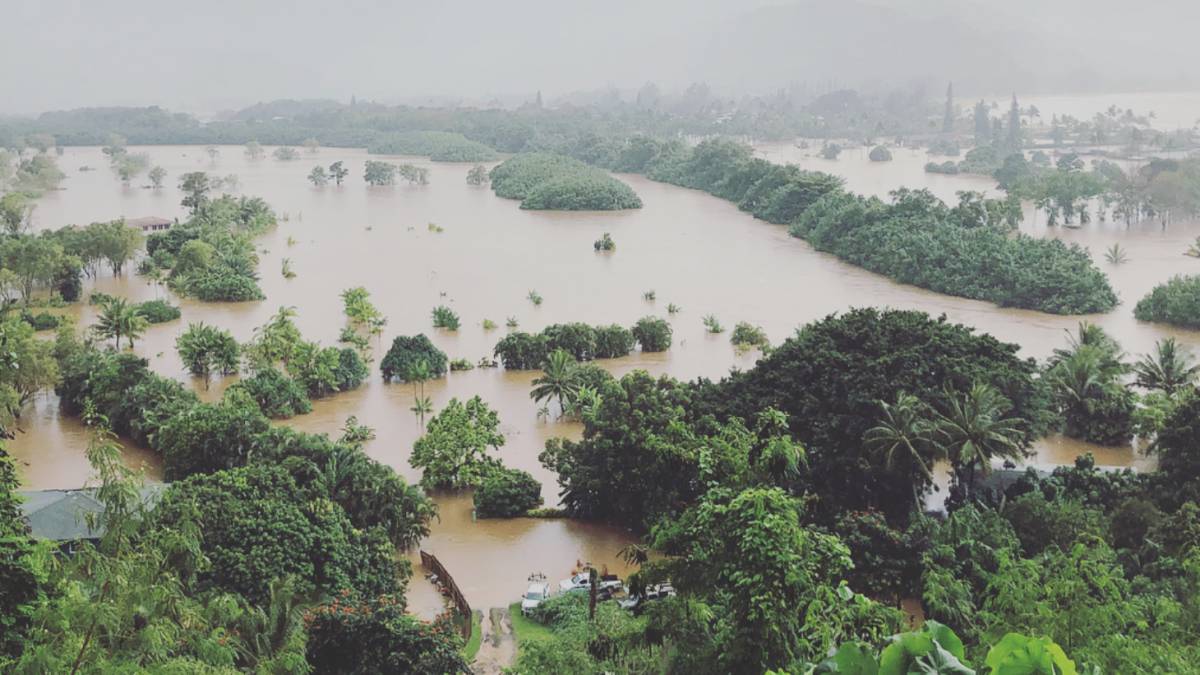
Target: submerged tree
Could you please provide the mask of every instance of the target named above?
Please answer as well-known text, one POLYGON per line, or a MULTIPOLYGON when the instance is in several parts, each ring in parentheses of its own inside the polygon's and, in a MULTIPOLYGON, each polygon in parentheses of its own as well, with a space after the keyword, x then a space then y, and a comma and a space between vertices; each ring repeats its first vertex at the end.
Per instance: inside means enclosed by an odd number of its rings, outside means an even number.
POLYGON ((422 484, 429 487, 444 488, 460 488, 478 486, 483 478, 500 465, 499 459, 488 453, 489 448, 496 451, 506 442, 499 430, 498 414, 476 395, 464 404, 455 398, 451 399, 441 411, 430 420, 426 434, 415 442, 409 461, 411 466, 422 470, 422 484))
POLYGON ((578 364, 571 354, 560 348, 550 353, 543 367, 543 375, 532 381, 533 388, 530 395, 537 403, 553 398, 557 400, 561 413, 565 413, 579 391, 578 364))
POLYGON ((189 372, 204 379, 205 389, 208 389, 212 372, 217 371, 224 375, 237 373, 241 347, 229 332, 200 322, 191 324, 176 340, 176 350, 189 372))
POLYGON ((133 348, 135 339, 139 338, 149 325, 147 319, 141 315, 136 306, 129 303, 123 296, 110 299, 104 304, 94 329, 97 334, 104 338, 113 338, 115 347, 119 349, 122 336, 127 339, 130 349, 133 348))

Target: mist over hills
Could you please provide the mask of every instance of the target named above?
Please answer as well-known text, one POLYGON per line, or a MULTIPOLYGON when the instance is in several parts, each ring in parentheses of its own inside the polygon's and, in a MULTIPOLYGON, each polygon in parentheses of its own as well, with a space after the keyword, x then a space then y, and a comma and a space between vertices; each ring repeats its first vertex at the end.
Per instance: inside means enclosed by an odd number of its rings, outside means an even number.
POLYGON ((89 106, 150 105, 208 114, 270 100, 322 98, 439 105, 517 103, 542 90, 549 97, 610 88, 627 92, 653 81, 665 91, 681 91, 694 82, 708 82, 721 95, 762 94, 798 84, 818 93, 836 89, 885 90, 920 82, 936 94, 950 80, 962 94, 1192 90, 1200 88, 1200 76, 1189 67, 1199 55, 1187 30, 1200 21, 1200 3, 1153 0, 1132 5, 1111 0, 1080 0, 984 2, 980 0, 690 0, 582 0, 570 3, 535 0, 456 6, 406 2, 384 4, 353 0, 335 6, 310 0, 295 0, 284 13, 268 4, 213 0, 201 11, 183 11, 169 2, 118 0, 104 3, 48 0, 7 8, 11 26, 54 26, 52 46, 35 31, 11 30, 0 45, 0 80, 6 87, 0 115, 89 106))

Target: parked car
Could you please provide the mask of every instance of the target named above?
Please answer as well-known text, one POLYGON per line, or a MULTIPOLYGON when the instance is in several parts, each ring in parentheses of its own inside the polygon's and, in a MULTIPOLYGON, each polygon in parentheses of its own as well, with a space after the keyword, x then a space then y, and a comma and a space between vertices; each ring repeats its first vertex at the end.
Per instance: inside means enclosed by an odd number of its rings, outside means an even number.
MULTIPOLYGON (((588 572, 582 572, 560 582, 559 587, 561 592, 588 592, 590 588, 590 580, 588 572)), ((605 600, 624 587, 617 575, 603 575, 598 579, 597 588, 597 594, 605 600)))
POLYGON ((664 583, 665 584, 652 585, 647 587, 642 594, 631 594, 626 598, 619 601, 619 606, 638 615, 648 602, 654 601, 673 596, 677 594, 671 585, 664 583))
POLYGON ((544 601, 549 598, 550 592, 549 584, 542 582, 538 583, 531 583, 522 597, 521 606, 521 613, 527 616, 544 601))

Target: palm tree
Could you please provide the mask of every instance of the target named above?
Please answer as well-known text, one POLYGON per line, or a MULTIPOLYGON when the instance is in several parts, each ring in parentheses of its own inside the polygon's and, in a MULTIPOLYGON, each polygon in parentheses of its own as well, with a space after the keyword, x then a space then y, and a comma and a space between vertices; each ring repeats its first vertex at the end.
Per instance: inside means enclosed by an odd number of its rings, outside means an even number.
MULTIPOLYGON (((264 606, 253 608, 242 615, 238 631, 242 638, 243 655, 251 666, 267 666, 274 659, 289 649, 303 644, 303 612, 294 577, 288 576, 272 580, 269 584, 269 597, 264 606)), ((271 672, 274 668, 266 667, 265 672, 271 672)))
MULTIPOLYGON (((892 405, 880 399, 879 404, 882 414, 876 425, 864 433, 863 440, 868 450, 880 454, 888 470, 896 464, 898 454, 913 462, 930 483, 934 480, 934 475, 926 459, 927 455, 944 457, 943 448, 932 441, 933 424, 925 417, 926 407, 916 396, 901 391, 892 405)), ((922 505, 919 489, 914 481, 913 488, 914 507, 920 509, 922 505)))
POLYGON ((353 477, 362 473, 362 468, 367 458, 360 448, 349 444, 338 443, 333 445, 325 460, 324 464, 319 467, 318 484, 322 487, 331 500, 340 502, 339 498, 348 488, 353 477))
POLYGON ((410 410, 419 417, 422 427, 424 427, 424 416, 433 410, 432 403, 429 398, 424 395, 424 383, 432 377, 427 361, 421 360, 410 367, 405 378, 413 384, 414 394, 414 403, 410 410))
POLYGON ((410 409, 419 419, 422 427, 424 427, 424 420, 425 416, 433 411, 433 406, 430 398, 421 396, 414 399, 413 405, 410 409))
POLYGON ((934 476, 923 456, 937 449, 931 442, 932 426, 924 416, 924 404, 915 396, 902 392, 897 395, 896 403, 890 404, 882 400, 878 402, 882 413, 877 425, 864 432, 863 440, 867 448, 880 454, 889 470, 895 465, 897 453, 912 460, 928 479, 933 480, 934 476))
POLYGON ((950 460, 957 475, 966 470, 966 494, 969 498, 973 490, 977 469, 986 476, 991 470, 991 461, 997 458, 1016 459, 1022 456, 1020 419, 1003 417, 1011 405, 993 386, 977 382, 964 396, 947 389, 946 412, 938 412, 934 427, 933 440, 950 460))
POLYGON ((1093 348, 1099 358, 1097 366, 1104 381, 1109 382, 1114 378, 1127 372, 1129 367, 1123 363, 1124 354, 1119 344, 1100 327, 1085 321, 1080 323, 1075 334, 1068 333, 1069 349, 1055 349, 1049 361, 1049 366, 1054 366, 1085 348, 1093 348))
POLYGON ((150 323, 138 312, 136 306, 129 304, 125 298, 113 298, 105 303, 98 319, 95 330, 102 338, 114 338, 114 346, 119 350, 122 336, 126 338, 129 344, 129 349, 133 348, 135 339, 140 337, 150 323))
POLYGON ((1149 389, 1156 389, 1172 394, 1195 381, 1200 370, 1200 365, 1195 364, 1190 352, 1186 347, 1180 347, 1175 338, 1169 337, 1156 342, 1155 353, 1145 355, 1134 366, 1137 385, 1149 389))
POLYGON ((556 398, 559 404, 560 411, 566 411, 567 402, 575 398, 579 391, 578 373, 576 361, 571 354, 562 349, 556 349, 549 357, 543 368, 543 376, 532 381, 534 387, 530 395, 538 403, 551 398, 556 398))

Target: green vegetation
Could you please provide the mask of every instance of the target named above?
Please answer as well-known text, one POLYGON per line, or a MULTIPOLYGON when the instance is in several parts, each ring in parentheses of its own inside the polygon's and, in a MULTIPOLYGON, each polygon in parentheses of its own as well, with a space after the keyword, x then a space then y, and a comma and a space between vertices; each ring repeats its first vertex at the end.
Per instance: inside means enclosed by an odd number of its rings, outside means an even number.
POLYGON ((993 302, 999 305, 1033 309, 1059 314, 1076 314, 1108 311, 1118 301, 1104 274, 1095 267, 1087 251, 1076 244, 1009 234, 1003 206, 994 200, 977 201, 965 193, 959 205, 950 209, 926 191, 894 191, 892 203, 835 193, 820 199, 791 226, 790 232, 809 241, 818 250, 829 251, 850 262, 900 281, 945 293, 993 302), (923 250, 922 265, 909 264, 905 251, 923 250))
MULTIPOLYGON (((74 542, 71 554, 59 556, 54 545, 34 543, 20 524, 11 461, 0 451, 0 523, 7 553, 0 562, 4 584, 0 662, 17 672, 141 672, 305 672, 334 664, 361 663, 366 672, 377 672, 391 664, 421 672, 450 672, 462 668, 462 642, 445 622, 428 624, 403 614, 404 587, 412 570, 394 550, 410 547, 426 535, 435 510, 427 497, 361 451, 371 432, 350 420, 340 440, 273 427, 244 394, 251 378, 233 387, 223 403, 203 404, 180 384, 152 373, 144 359, 79 342, 67 327, 55 342, 36 341, 58 358, 61 377, 53 377, 65 414, 83 414, 94 435, 87 454, 97 472, 98 488, 93 494, 107 506, 99 524, 104 534, 97 542, 74 542), (138 476, 121 461, 120 450, 102 424, 163 456, 168 484, 156 500, 143 501, 138 476), (148 639, 124 639, 134 630, 148 639)), ((16 322, 2 325, 9 349, 26 349, 16 322)), ((15 371, 0 374, 15 391, 15 371)))
POLYGON ((247 301, 264 299, 257 282, 258 259, 252 239, 276 224, 276 215, 262 199, 244 197, 234 198, 227 195, 212 200, 204 196, 200 197, 191 219, 164 232, 156 233, 147 238, 146 249, 154 269, 168 270, 167 283, 174 291, 205 301, 247 301))
POLYGON ((240 356, 240 346, 230 333, 215 327, 201 323, 190 324, 187 330, 176 338, 176 351, 187 368, 193 375, 204 378, 206 390, 213 371, 224 375, 231 375, 237 373, 240 356))
POLYGON ((226 390, 224 396, 227 401, 245 395, 255 404, 263 415, 275 419, 284 419, 311 412, 312 406, 309 400, 308 393, 300 383, 273 367, 268 367, 257 371, 252 376, 241 379, 226 390))
POLYGON ((668 322, 662 318, 648 316, 638 320, 630 332, 644 353, 667 351, 671 347, 673 330, 668 322))
POLYGON ((760 327, 755 326, 746 322, 740 322, 736 324, 731 336, 731 343, 736 347, 740 349, 752 349, 754 348, 765 349, 769 347, 769 340, 764 330, 760 327))
POLYGON ((884 146, 880 145, 873 147, 868 156, 870 161, 875 162, 885 162, 892 161, 893 157, 889 149, 884 146))
POLYGON ((1069 336, 1069 349, 1057 349, 1048 364, 1046 378, 1056 405, 1064 421, 1064 434, 1103 445, 1127 445, 1132 436, 1136 397, 1122 382, 1122 377, 1131 369, 1123 361, 1124 356, 1119 345, 1098 326, 1082 323, 1079 327, 1076 335, 1069 336))
POLYGON ((435 488, 458 488, 479 486, 495 469, 501 467, 500 460, 487 452, 489 448, 496 451, 506 442, 499 430, 499 417, 476 395, 464 404, 453 397, 444 408, 430 419, 424 435, 415 442, 409 460, 411 466, 422 471, 422 485, 435 488))
POLYGON ((470 637, 465 644, 463 652, 464 660, 468 663, 472 663, 482 644, 482 613, 479 609, 472 610, 472 628, 470 637))
POLYGON ((851 195, 842 190, 840 178, 771 163, 753 156, 748 146, 725 140, 705 140, 692 149, 674 141, 630 140, 617 160, 624 170, 644 173, 653 179, 702 190, 736 203, 740 208, 766 221, 790 226, 789 232, 849 262, 900 281, 941 292, 1012 306, 1062 314, 1102 312, 1116 306, 1116 295, 1083 248, 1053 239, 1037 239, 1010 232, 1020 214, 1016 199, 994 200, 966 192, 952 209, 925 191, 896 190, 891 203, 851 195), (921 250, 921 265, 913 264, 907 252, 921 250))
POLYGON ((616 244, 609 233, 605 232, 602 237, 594 242, 594 250, 598 252, 611 252, 616 250, 616 244))
POLYGON ((85 227, 70 226, 36 235, 27 233, 33 202, 21 193, 11 193, 0 197, 0 224, 5 234, 0 241, 0 299, 9 304, 19 299, 28 308, 38 290, 45 290, 65 302, 77 301, 82 291, 82 277, 96 278, 105 264, 115 276, 122 274, 126 265, 136 254, 143 241, 139 230, 126 226, 122 220, 94 223, 85 227))
POLYGON ((486 168, 482 165, 477 164, 468 171, 466 178, 467 185, 478 186, 482 186, 490 183, 490 177, 486 168))
POLYGON ((476 516, 480 518, 508 518, 521 516, 530 510, 542 506, 541 485, 528 473, 520 470, 500 468, 492 471, 485 476, 474 492, 473 497, 476 516))
POLYGON ((1123 264, 1129 260, 1126 251, 1118 244, 1114 243, 1110 248, 1105 251, 1105 258, 1108 263, 1116 265, 1123 264))
POLYGON ((121 340, 122 336, 127 340, 129 348, 133 348, 135 339, 140 338, 148 326, 150 322, 139 313, 136 306, 130 304, 123 298, 111 298, 103 304, 96 325, 92 328, 97 336, 104 339, 113 338, 115 349, 120 349, 121 340))
POLYGON ((1134 310, 1134 316, 1139 320, 1165 323, 1186 328, 1200 328, 1200 275, 1192 276, 1176 276, 1165 283, 1157 285, 1151 292, 1139 300, 1134 310))
POLYGON ((439 305, 432 310, 432 320, 434 328, 439 328, 451 331, 457 331, 460 326, 460 320, 457 314, 447 306, 443 305, 439 305))
POLYGON ((363 179, 368 185, 375 186, 382 186, 394 184, 397 169, 395 165, 385 162, 370 160, 366 160, 364 167, 364 172, 363 179))
POLYGON ((481 143, 469 140, 461 134, 437 131, 413 131, 380 136, 367 146, 368 152, 372 154, 412 155, 425 156, 434 161, 449 162, 480 162, 498 159, 497 153, 491 148, 481 143))
POLYGON ((179 307, 175 306, 164 300, 151 300, 139 303, 135 306, 135 310, 139 315, 143 317, 151 324, 163 323, 175 320, 180 318, 182 314, 179 307))
POLYGON ((605 326, 591 326, 581 323, 548 325, 540 334, 533 335, 518 331, 509 333, 496 344, 493 355, 499 359, 507 370, 528 370, 541 368, 551 352, 562 350, 577 361, 588 361, 598 358, 617 358, 628 355, 633 349, 635 341, 632 331, 616 324, 605 326))
POLYGON ((415 336, 397 336, 380 364, 384 380, 405 382, 412 381, 419 364, 423 364, 428 377, 440 377, 446 373, 448 368, 448 360, 446 354, 440 350, 422 333, 415 336))
POLYGON ((565 156, 535 153, 518 155, 507 160, 490 171, 491 186, 498 196, 522 200, 521 209, 573 210, 615 210, 641 207, 641 201, 627 185, 601 171, 578 160, 565 156))
MULTIPOLYGON (((1078 358, 1098 362, 1096 396, 1125 395, 1118 379, 1119 349, 1099 331, 1087 326, 1040 371, 1037 363, 1017 358, 1017 348, 917 312, 857 310, 808 325, 746 371, 717 382, 682 383, 638 372, 602 382, 580 441, 552 439, 539 459, 558 475, 567 515, 615 523, 645 533, 643 543, 623 553, 641 569, 628 581, 633 588, 669 580, 679 595, 653 603, 629 632, 604 633, 604 621, 588 622, 586 595, 572 611, 548 603, 535 617, 552 633, 529 656, 523 648, 518 666, 587 672, 649 661, 671 672, 817 671, 885 672, 885 663, 907 672, 940 648, 942 663, 997 668, 1003 663, 1028 673, 1032 662, 1065 664, 1068 653, 1081 670, 1187 672, 1200 646, 1190 632, 1195 626, 1195 537, 1169 534, 1200 516, 1192 502, 1200 493, 1200 471, 1189 457, 1196 441, 1195 363, 1173 345, 1163 344, 1138 365, 1139 381, 1168 397, 1157 425, 1160 472, 1149 474, 1099 472, 1088 457, 1046 476, 1030 471, 1014 483, 985 480, 992 466, 1016 458, 1050 426, 1076 417, 1056 380, 1064 362, 1078 358), (935 459, 949 462, 953 479, 944 519, 922 513, 935 459), (915 594, 930 621, 920 631, 894 639, 902 617, 887 605, 915 594), (609 646, 601 652, 578 647, 578 637, 557 627, 571 611, 584 617, 583 645, 599 639, 609 646), (647 561, 649 547, 666 556, 647 561), (1179 616, 1157 624, 1151 617, 1179 616)), ((1085 410, 1100 418, 1078 426, 1116 425, 1112 411, 1085 410)))

